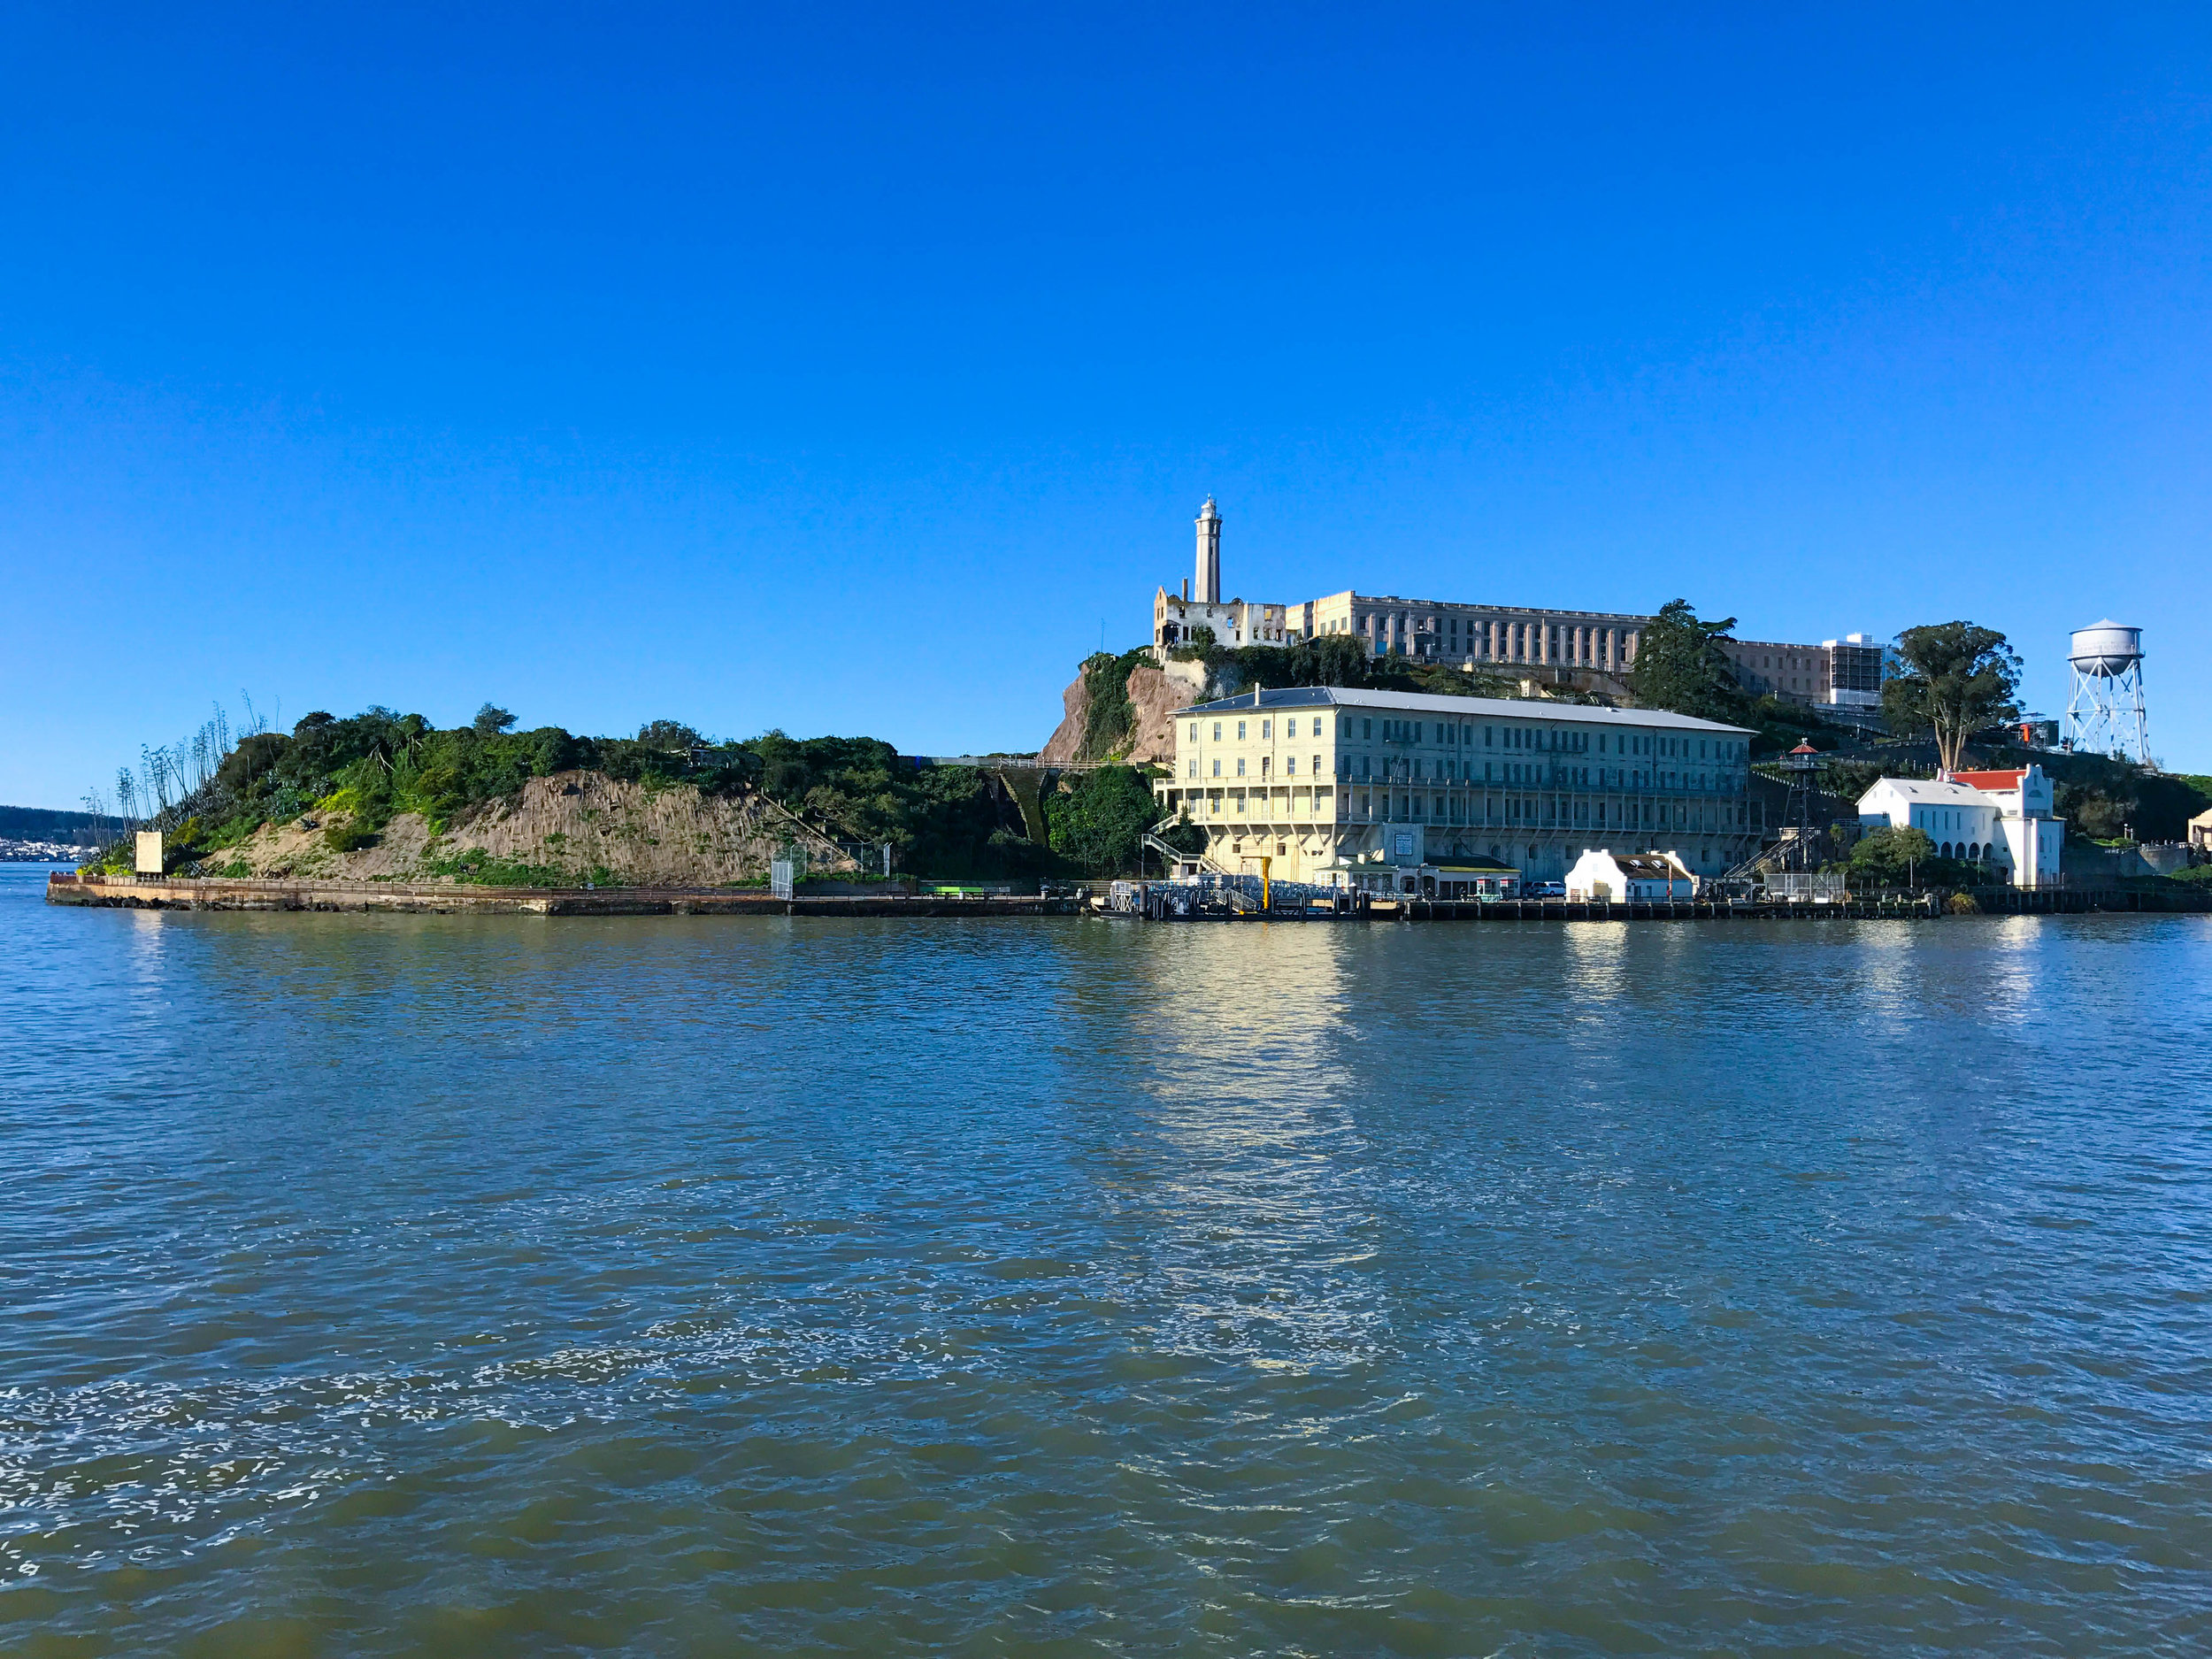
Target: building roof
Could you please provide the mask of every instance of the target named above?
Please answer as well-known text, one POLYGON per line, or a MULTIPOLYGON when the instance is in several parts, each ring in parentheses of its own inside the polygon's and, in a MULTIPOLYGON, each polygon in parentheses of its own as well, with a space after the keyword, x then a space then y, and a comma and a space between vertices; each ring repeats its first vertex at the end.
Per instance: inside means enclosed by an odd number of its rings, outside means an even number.
POLYGON ((1957 772, 1951 774, 1953 780, 1978 789, 1996 792, 2018 790, 2025 775, 2024 768, 2003 771, 1957 772))
POLYGON ((1609 856, 1615 864, 1624 875, 1654 879, 1678 879, 1684 873, 1666 857, 1655 855, 1621 854, 1609 856))
POLYGON ((1252 692, 1193 706, 1179 714, 1233 713, 1240 710, 1289 710, 1318 707, 1340 707, 1399 713, 1448 714, 1471 719, 1539 719, 1576 724, 1748 735, 1749 729, 1660 710, 1620 710, 1517 699, 1486 698, 1325 687, 1263 689, 1256 704, 1252 692))
POLYGON ((1878 792, 1886 791, 1910 803, 1969 806, 1993 806, 1978 787, 1954 781, 1883 777, 1859 798, 1862 805, 1878 792))

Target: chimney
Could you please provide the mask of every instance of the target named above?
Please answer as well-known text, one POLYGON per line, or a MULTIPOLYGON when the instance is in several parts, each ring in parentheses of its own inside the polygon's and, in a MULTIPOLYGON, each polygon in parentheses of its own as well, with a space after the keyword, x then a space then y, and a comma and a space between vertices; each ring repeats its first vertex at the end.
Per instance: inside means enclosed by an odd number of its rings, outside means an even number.
POLYGON ((1182 598, 1185 603, 1188 603, 1190 596, 1190 579, 1187 577, 1182 581, 1182 598))

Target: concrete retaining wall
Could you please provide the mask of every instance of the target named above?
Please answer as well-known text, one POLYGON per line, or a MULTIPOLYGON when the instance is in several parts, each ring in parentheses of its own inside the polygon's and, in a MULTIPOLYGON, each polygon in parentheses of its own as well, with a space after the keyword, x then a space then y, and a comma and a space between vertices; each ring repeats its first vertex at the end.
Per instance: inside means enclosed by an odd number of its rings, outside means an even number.
POLYGON ((581 916, 698 914, 867 916, 961 916, 1069 914, 1076 909, 1072 898, 1010 895, 965 897, 881 892, 776 899, 762 890, 651 888, 547 889, 483 887, 456 885, 257 879, 93 877, 58 872, 50 876, 46 899, 52 903, 105 908, 226 910, 525 914, 581 916))

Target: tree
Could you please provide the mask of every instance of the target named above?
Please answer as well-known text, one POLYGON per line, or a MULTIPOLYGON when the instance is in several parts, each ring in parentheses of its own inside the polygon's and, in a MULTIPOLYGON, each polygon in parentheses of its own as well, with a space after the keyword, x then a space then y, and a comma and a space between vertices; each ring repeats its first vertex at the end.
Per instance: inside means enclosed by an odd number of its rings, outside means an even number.
POLYGON ((1736 625, 1735 618, 1709 623, 1699 618, 1686 599, 1669 602, 1641 632, 1627 683, 1638 705, 1716 721, 1740 724, 1747 710, 1747 699, 1735 679, 1732 664, 1720 642, 1736 625))
POLYGON ((1047 812, 1050 848, 1095 872, 1111 872, 1134 868, 1141 856, 1142 835, 1160 816, 1148 779, 1134 768, 1106 764, 1082 775, 1066 795, 1054 798, 1047 812))
POLYGON ((1960 769, 1968 736, 1985 725, 2018 718, 2016 697, 2022 663, 2002 634, 1962 620, 1906 629, 1895 641, 1905 671, 1885 680, 1882 703, 1885 718, 1897 736, 1925 731, 1933 733, 1939 767, 1947 772, 1960 769))
POLYGON ((1916 827, 1885 827, 1868 831, 1853 848, 1848 861, 1849 875, 1870 886, 1898 887, 1906 884, 1916 866, 1924 865, 1935 856, 1935 845, 1924 832, 1916 827))
POLYGON ((511 730, 518 722, 515 715, 486 701, 476 713, 472 723, 472 728, 479 736, 488 737, 511 730))
POLYGON ((702 745, 703 740, 696 730, 683 723, 666 718, 648 722, 639 729, 636 741, 644 747, 687 757, 692 749, 702 745))

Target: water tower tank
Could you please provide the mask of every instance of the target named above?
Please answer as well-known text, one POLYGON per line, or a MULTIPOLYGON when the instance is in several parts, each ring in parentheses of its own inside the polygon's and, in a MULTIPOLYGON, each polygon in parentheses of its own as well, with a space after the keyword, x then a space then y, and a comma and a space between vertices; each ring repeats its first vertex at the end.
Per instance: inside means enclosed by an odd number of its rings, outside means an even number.
POLYGON ((2105 619, 2072 634, 2070 660, 2076 670, 2085 676, 2116 677, 2124 674, 2141 659, 2140 629, 2105 619))

